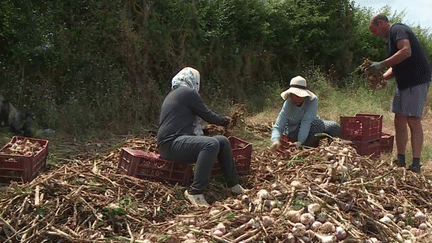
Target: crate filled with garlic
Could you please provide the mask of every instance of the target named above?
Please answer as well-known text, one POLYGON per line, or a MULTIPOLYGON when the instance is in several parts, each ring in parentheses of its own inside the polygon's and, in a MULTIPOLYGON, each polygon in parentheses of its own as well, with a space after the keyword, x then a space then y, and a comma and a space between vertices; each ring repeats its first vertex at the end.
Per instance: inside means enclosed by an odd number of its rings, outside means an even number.
POLYGON ((12 181, 27 183, 34 179, 45 166, 48 153, 48 140, 39 139, 20 136, 14 136, 0 151, 0 183, 8 183, 12 181))

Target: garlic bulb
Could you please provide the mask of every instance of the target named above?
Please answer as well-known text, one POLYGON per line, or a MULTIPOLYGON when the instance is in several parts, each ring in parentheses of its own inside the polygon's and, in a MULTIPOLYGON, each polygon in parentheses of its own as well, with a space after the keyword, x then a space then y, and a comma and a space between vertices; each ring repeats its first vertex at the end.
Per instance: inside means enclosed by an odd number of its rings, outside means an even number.
POLYGON ((346 238, 347 234, 345 230, 341 227, 336 227, 335 234, 335 235, 337 239, 338 240, 342 240, 346 238))
POLYGON ((318 242, 323 243, 336 243, 337 239, 335 235, 328 235, 330 236, 317 234, 315 236, 318 240, 318 242))
POLYGON ((328 215, 322 212, 316 215, 316 220, 322 223, 323 223, 327 222, 328 218, 328 215))
POLYGON ((188 219, 186 224, 190 226, 191 225, 196 225, 196 221, 195 218, 190 218, 189 221, 188 219))
POLYGON ((295 181, 295 180, 291 182, 291 186, 294 188, 302 188, 303 185, 302 184, 300 181, 295 181))
POLYGON ((347 167, 343 165, 339 165, 336 169, 337 172, 343 175, 346 175, 348 173, 348 169, 347 167))
POLYGON ((271 193, 271 195, 275 196, 273 197, 277 197, 283 194, 278 190, 272 190, 271 193))
POLYGON ((426 219, 425 213, 424 215, 423 213, 419 211, 415 214, 414 219, 415 221, 421 223, 425 221, 426 219))
POLYGON ((315 223, 314 221, 310 227, 310 229, 314 231, 315 232, 316 232, 321 228, 322 224, 321 222, 317 221, 315 221, 315 223))
POLYGON ((317 177, 314 179, 314 183, 318 184, 322 184, 322 178, 321 177, 317 177))
POLYGON ((244 214, 238 214, 240 215, 236 215, 235 218, 236 220, 241 222, 243 223, 247 222, 252 218, 248 215, 244 214))
POLYGON ((392 223, 392 221, 389 217, 385 216, 383 217, 379 220, 379 221, 383 223, 390 224, 392 223))
POLYGON ((190 232, 186 234, 185 238, 188 239, 195 239, 195 237, 193 233, 191 232, 190 232))
POLYGON ((270 213, 271 215, 275 216, 279 216, 282 212, 279 208, 273 208, 270 213))
POLYGON ((429 228, 428 227, 426 223, 422 223, 417 227, 421 230, 425 231, 429 228))
POLYGON ((296 238, 295 237, 292 233, 289 233, 287 237, 286 241, 283 242, 290 243, 295 243, 296 238))
POLYGON ((315 220, 314 216, 310 213, 303 213, 305 214, 301 214, 300 218, 300 222, 304 225, 308 227, 312 224, 315 220))
POLYGON ((287 219, 294 223, 296 223, 300 222, 300 218, 303 211, 303 209, 296 211, 295 210, 291 210, 286 213, 286 215, 287 219))
POLYGON ((398 242, 404 242, 404 239, 400 233, 397 233, 396 238, 398 242))
POLYGON ((394 221, 395 217, 393 214, 388 213, 384 215, 389 218, 393 221, 394 221))
POLYGON ((374 238, 369 238, 371 239, 367 239, 366 242, 367 243, 380 243, 380 241, 378 239, 374 238))
POLYGON ((279 181, 275 181, 271 186, 272 189, 275 190, 279 190, 281 186, 281 183, 279 181))
POLYGON ((336 229, 333 223, 329 222, 326 222, 321 226, 320 231, 321 231, 325 233, 331 233, 335 232, 336 229))
POLYGON ((262 200, 267 199, 271 198, 270 197, 270 195, 267 190, 263 189, 261 189, 257 194, 258 198, 262 200))
POLYGON ((421 231, 419 229, 415 228, 411 228, 410 231, 410 233, 416 237, 420 235, 421 233, 421 231))
POLYGON ((293 235, 297 237, 302 236, 306 234, 306 227, 302 224, 300 223, 296 223, 292 229, 292 231, 293 235))
POLYGON ((405 237, 409 236, 410 235, 410 231, 406 229, 404 229, 401 231, 401 235, 405 237))
POLYGON ((183 241, 181 242, 183 243, 194 243, 198 242, 194 239, 187 239, 183 241))
POLYGON ((399 214, 398 217, 398 218, 402 220, 406 220, 406 218, 407 218, 405 213, 401 213, 403 214, 399 214))
POLYGON ((332 153, 328 152, 326 155, 327 160, 329 161, 334 159, 335 157, 332 153))
POLYGON ((265 206, 271 209, 276 207, 277 205, 275 201, 271 200, 264 200, 264 206, 265 206))
POLYGON ((229 206, 232 208, 238 210, 242 208, 243 206, 242 207, 242 202, 240 200, 236 199, 234 199, 234 202, 229 206))
POLYGON ((304 235, 299 237, 300 242, 307 242, 307 243, 311 242, 311 240, 308 236, 304 235))
POLYGON ((224 224, 222 223, 218 223, 216 227, 215 226, 215 230, 218 230, 222 232, 222 234, 225 234, 226 232, 226 228, 224 224))
POLYGON ((224 233, 221 231, 217 229, 213 231, 213 235, 218 237, 222 237, 224 233))
POLYGON ((199 243, 210 243, 206 240, 208 239, 202 238, 200 238, 199 241, 199 243))
POLYGON ((214 209, 209 212, 210 216, 214 217, 214 216, 218 215, 221 211, 216 209, 214 209))
POLYGON ((255 229, 260 228, 260 224, 259 221, 253 218, 252 219, 251 218, 247 224, 248 226, 253 228, 255 229))
POLYGON ((250 202, 250 198, 246 195, 242 195, 242 202, 246 204, 247 206, 250 202))
POLYGON ((317 203, 313 203, 309 205, 308 206, 308 212, 314 215, 320 211, 321 209, 321 205, 317 203))
POLYGON ((262 222, 264 227, 267 227, 273 224, 274 220, 274 219, 269 216, 263 216, 262 218, 262 222))

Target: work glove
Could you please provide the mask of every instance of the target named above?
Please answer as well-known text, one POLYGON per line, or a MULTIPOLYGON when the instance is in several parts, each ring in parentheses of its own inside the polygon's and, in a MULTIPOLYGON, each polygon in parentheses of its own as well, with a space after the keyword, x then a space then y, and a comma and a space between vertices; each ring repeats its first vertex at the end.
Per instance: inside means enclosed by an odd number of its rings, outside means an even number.
POLYGON ((384 61, 380 62, 372 62, 372 63, 368 69, 367 69, 369 73, 374 74, 379 72, 385 69, 387 67, 384 65, 384 61))
POLYGON ((276 151, 281 145, 280 141, 278 140, 274 141, 273 140, 272 146, 271 144, 270 148, 272 151, 276 151))
POLYGON ((222 125, 226 130, 231 130, 233 127, 232 119, 230 117, 226 116, 226 118, 225 116, 226 120, 222 125))

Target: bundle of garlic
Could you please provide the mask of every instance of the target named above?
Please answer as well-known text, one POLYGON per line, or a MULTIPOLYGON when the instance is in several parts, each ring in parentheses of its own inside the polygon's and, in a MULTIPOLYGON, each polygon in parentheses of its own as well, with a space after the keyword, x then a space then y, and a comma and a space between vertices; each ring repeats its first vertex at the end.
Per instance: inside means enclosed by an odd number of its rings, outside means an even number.
POLYGON ((385 88, 386 86, 386 82, 384 81, 382 76, 382 72, 375 73, 373 74, 367 71, 367 70, 370 66, 372 63, 367 57, 360 66, 361 70, 367 75, 367 78, 366 78, 368 86, 375 90, 380 90, 385 88))
POLYGON ((32 156, 38 153, 42 148, 40 144, 36 141, 37 142, 31 142, 30 140, 26 139, 20 139, 10 143, 6 145, 4 151, 2 151, 2 153, 10 155, 17 155, 32 156))

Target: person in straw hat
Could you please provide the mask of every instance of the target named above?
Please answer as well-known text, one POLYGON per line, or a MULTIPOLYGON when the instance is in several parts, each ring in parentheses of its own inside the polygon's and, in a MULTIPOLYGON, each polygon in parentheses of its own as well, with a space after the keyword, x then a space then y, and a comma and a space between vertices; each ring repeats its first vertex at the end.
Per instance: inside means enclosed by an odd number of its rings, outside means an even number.
POLYGON ((190 67, 186 67, 176 74, 172 80, 171 91, 166 97, 161 108, 157 135, 158 147, 160 154, 163 159, 188 163, 195 163, 195 172, 192 184, 184 193, 186 199, 196 206, 210 206, 204 198, 203 194, 209 182, 214 162, 218 161, 223 171, 229 191, 235 194, 240 194, 246 191, 238 182, 238 175, 233 158, 232 151, 228 138, 222 135, 218 135, 211 137, 203 135, 202 127, 199 124, 200 118, 209 123, 223 126, 229 128, 232 120, 228 117, 221 116, 208 109, 199 94, 200 86, 200 73, 195 69, 190 67))
POLYGON ((281 96, 285 101, 272 128, 271 137, 272 144, 270 149, 277 150, 281 145, 280 140, 283 133, 289 138, 295 142, 297 149, 303 145, 310 146, 318 141, 320 139, 314 134, 321 133, 326 133, 333 137, 338 137, 340 134, 340 125, 334 121, 323 121, 318 115, 318 97, 308 89, 306 79, 300 76, 297 76, 291 79, 289 89, 281 93, 281 96))

